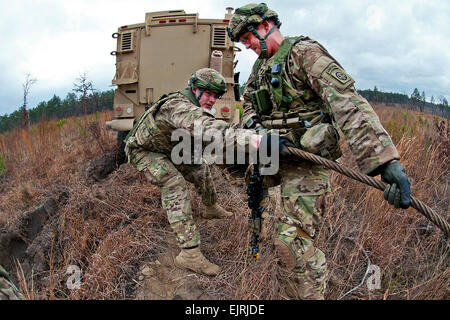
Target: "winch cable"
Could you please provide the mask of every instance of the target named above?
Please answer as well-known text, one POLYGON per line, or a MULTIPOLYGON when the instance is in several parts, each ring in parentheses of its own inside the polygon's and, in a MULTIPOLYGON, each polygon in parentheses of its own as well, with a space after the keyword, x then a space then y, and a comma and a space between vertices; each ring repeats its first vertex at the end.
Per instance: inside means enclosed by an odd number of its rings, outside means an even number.
MULTIPOLYGON (((328 169, 335 171, 353 179, 380 190, 383 192, 388 184, 382 181, 348 168, 338 163, 307 152, 303 150, 291 147, 287 147, 291 153, 301 158, 323 166, 328 169)), ((447 237, 450 238, 450 227, 449 223, 436 213, 432 209, 415 197, 411 196, 411 206, 422 214, 429 220, 442 230, 447 237)))

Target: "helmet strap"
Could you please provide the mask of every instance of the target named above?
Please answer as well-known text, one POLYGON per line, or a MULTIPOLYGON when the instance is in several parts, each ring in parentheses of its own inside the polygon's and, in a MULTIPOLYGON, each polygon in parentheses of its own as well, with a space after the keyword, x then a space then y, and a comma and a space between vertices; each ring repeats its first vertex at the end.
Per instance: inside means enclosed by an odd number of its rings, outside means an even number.
POLYGON ((196 95, 195 97, 200 104, 201 95, 202 96, 203 94, 205 89, 196 87, 200 90, 200 91, 197 97, 196 95))
POLYGON ((268 53, 267 52, 267 48, 266 41, 265 41, 271 33, 275 31, 278 27, 278 25, 274 25, 264 37, 265 38, 261 37, 254 27, 255 26, 249 25, 247 28, 253 35, 259 39, 261 48, 261 52, 259 58, 267 58, 268 53))

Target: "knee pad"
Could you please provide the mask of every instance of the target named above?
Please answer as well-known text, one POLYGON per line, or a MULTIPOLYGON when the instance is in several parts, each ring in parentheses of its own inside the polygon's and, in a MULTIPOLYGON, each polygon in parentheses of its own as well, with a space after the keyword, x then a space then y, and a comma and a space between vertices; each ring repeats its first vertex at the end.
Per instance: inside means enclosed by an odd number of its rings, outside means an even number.
POLYGON ((311 238, 304 231, 297 227, 285 224, 281 222, 278 226, 277 235, 275 242, 275 246, 277 254, 280 260, 280 263, 289 269, 293 269, 295 267, 300 268, 305 265, 305 261, 309 261, 315 253, 315 249, 311 238))
POLYGON ((280 264, 290 270, 292 270, 296 265, 296 257, 293 251, 289 245, 289 244, 282 240, 278 238, 276 238, 274 243, 277 256, 278 256, 280 264))

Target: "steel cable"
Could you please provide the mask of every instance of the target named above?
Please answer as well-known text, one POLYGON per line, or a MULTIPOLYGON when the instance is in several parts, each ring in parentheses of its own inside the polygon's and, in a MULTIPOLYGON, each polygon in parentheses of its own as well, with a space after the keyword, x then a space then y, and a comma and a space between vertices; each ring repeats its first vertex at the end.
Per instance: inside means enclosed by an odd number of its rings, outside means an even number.
MULTIPOLYGON (((288 150, 293 154, 304 159, 315 163, 324 166, 325 168, 333 170, 353 179, 373 187, 382 191, 389 185, 382 181, 356 171, 348 168, 338 163, 304 151, 296 148, 288 147, 288 150)), ((441 229, 447 237, 450 237, 450 224, 425 204, 411 195, 411 206, 417 210, 433 223, 441 229)))

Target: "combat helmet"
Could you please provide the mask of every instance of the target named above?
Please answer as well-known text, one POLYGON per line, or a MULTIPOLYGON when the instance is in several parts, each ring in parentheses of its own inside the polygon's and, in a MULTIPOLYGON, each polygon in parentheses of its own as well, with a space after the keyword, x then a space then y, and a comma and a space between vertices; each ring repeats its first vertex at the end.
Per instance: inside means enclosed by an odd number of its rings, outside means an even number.
POLYGON ((218 98, 222 96, 227 91, 226 86, 225 78, 221 74, 215 70, 210 68, 203 68, 194 72, 191 76, 189 80, 189 85, 192 89, 195 88, 200 88, 200 94, 196 97, 198 101, 205 90, 209 90, 216 93, 218 98))
POLYGON ((280 27, 281 23, 278 18, 278 14, 274 11, 269 9, 265 3, 255 4, 252 3, 236 9, 231 19, 227 28, 228 35, 233 42, 239 42, 240 36, 249 31, 258 38, 261 44, 261 53, 260 57, 263 58, 267 57, 267 48, 265 40, 275 29, 280 27), (256 31, 255 27, 265 20, 272 20, 276 25, 262 38, 256 31))

